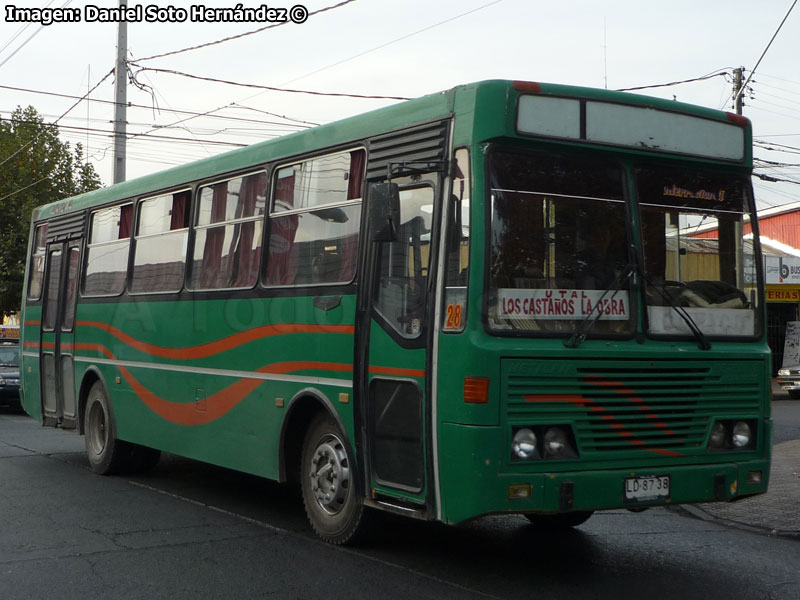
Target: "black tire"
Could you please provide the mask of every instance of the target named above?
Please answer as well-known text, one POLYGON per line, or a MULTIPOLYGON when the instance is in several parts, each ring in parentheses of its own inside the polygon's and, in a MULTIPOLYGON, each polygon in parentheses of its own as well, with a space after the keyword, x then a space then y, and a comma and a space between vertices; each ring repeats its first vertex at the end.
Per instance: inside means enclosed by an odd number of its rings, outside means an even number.
POLYGON ((529 514, 524 516, 538 528, 549 530, 561 530, 575 527, 584 523, 592 516, 593 511, 576 511, 572 512, 556 514, 529 514))
POLYGON ((350 544, 362 539, 366 529, 365 516, 367 510, 358 496, 356 482, 356 465, 344 436, 332 418, 326 414, 319 414, 313 421, 306 434, 303 445, 300 469, 301 488, 305 510, 312 527, 321 539, 335 545, 350 544))
POLYGON ((99 381, 94 383, 88 394, 84 417, 84 424, 85 442, 89 464, 93 471, 102 475, 110 475, 119 472, 125 468, 131 454, 131 448, 129 444, 117 439, 115 426, 109 402, 103 385, 99 381))
POLYGON ((795 390, 788 390, 788 394, 791 399, 800 399, 800 390, 793 389, 795 390))

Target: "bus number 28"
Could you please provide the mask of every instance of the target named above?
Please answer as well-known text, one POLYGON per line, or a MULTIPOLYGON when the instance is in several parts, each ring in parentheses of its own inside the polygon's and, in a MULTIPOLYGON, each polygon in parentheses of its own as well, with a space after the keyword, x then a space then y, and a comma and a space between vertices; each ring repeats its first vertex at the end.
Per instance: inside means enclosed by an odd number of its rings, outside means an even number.
POLYGON ((460 329, 462 325, 462 313, 463 309, 461 304, 449 304, 447 307, 447 316, 445 329, 460 329))

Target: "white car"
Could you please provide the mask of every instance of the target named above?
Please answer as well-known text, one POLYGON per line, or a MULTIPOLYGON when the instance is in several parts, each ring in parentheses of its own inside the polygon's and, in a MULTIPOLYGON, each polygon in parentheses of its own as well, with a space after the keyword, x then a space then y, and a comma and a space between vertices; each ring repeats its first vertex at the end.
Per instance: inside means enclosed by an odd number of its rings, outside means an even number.
POLYGON ((796 399, 800 399, 800 365, 790 365, 790 366, 779 369, 778 374, 777 381, 782 388, 788 392, 790 397, 796 399))

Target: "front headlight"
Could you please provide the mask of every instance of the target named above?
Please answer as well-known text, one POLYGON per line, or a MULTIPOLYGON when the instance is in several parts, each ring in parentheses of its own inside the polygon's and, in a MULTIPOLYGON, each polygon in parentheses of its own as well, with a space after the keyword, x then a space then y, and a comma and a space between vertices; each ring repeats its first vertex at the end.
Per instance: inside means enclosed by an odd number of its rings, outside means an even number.
POLYGON ((531 428, 521 428, 514 434, 512 442, 512 450, 514 457, 520 460, 527 460, 532 458, 536 458, 537 452, 537 439, 535 434, 531 428))
POLYGON ((777 373, 779 377, 780 376, 790 376, 791 374, 789 370, 790 369, 779 369, 777 373))
POLYGON ((750 445, 752 438, 752 432, 748 423, 744 421, 735 422, 732 433, 732 442, 735 448, 744 448, 750 445))
POLYGON ((727 430, 723 422, 717 421, 712 428, 709 440, 709 448, 722 448, 725 446, 727 439, 727 430))
POLYGON ((544 450, 545 456, 554 458, 563 455, 569 445, 569 438, 566 432, 562 429, 558 427, 551 427, 546 432, 544 436, 544 450))

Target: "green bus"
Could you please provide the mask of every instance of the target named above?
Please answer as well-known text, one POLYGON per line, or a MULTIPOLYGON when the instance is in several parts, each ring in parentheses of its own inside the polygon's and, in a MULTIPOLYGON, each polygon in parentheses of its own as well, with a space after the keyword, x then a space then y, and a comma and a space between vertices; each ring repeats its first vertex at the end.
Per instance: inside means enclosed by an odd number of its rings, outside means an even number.
POLYGON ((541 525, 570 527, 582 523, 596 510, 733 500, 767 491, 771 443, 770 354, 765 338, 764 278, 751 182, 752 136, 749 120, 733 114, 638 95, 559 85, 494 80, 465 85, 50 204, 33 214, 23 310, 23 401, 26 412, 44 424, 84 433, 90 467, 100 474, 150 469, 163 451, 276 480, 299 483, 309 521, 320 537, 335 544, 356 540, 376 509, 453 524, 491 513, 520 514, 541 525), (711 222, 717 225, 714 240, 696 232, 711 222))

